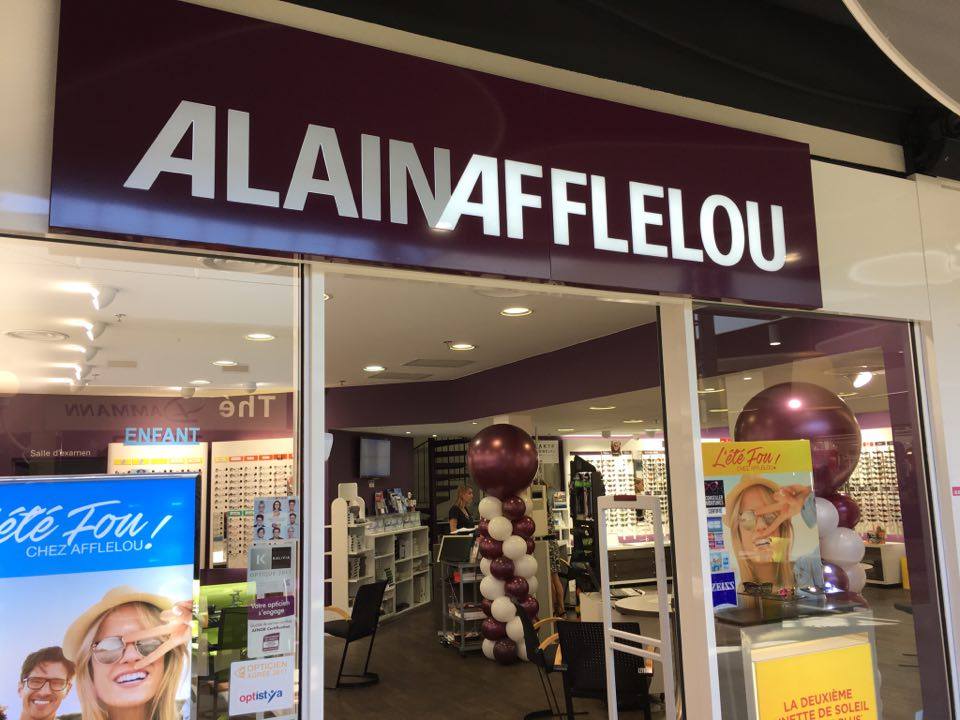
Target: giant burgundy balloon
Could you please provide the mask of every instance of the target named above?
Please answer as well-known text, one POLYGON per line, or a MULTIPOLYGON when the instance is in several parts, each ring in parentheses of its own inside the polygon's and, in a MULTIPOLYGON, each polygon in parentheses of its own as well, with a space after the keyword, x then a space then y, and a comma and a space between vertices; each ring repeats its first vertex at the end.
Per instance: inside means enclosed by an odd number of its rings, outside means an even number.
POLYGON ((525 611, 529 618, 534 619, 537 615, 540 608, 539 603, 535 596, 531 595, 527 595, 527 597, 520 601, 521 608, 525 611))
POLYGON ((849 579, 842 567, 827 562, 823 562, 823 574, 826 593, 830 594, 842 592, 846 592, 849 587, 849 579))
POLYGON ((536 524, 529 516, 525 516, 513 522, 513 533, 525 538, 529 538, 533 536, 536 530, 536 524))
POLYGON ((816 495, 823 497, 839 488, 850 476, 858 463, 861 447, 861 431, 853 413, 843 400, 832 392, 818 385, 802 382, 790 382, 772 386, 760 392, 747 402, 738 418, 734 432, 736 441, 761 441, 807 439, 811 444, 816 495))
POLYGON ((479 551, 483 558, 487 558, 492 560, 501 556, 502 554, 502 542, 491 538, 482 536, 479 541, 479 551))
POLYGON ((481 537, 489 537, 489 532, 488 530, 489 520, 481 518, 477 526, 478 531, 481 537))
POLYGON ((497 641, 494 647, 494 658, 498 663, 506 665, 514 663, 517 659, 516 650, 516 645, 512 640, 506 639, 502 639, 497 641))
POLYGON ((471 441, 468 448, 467 459, 470 475, 481 489, 502 500, 521 491, 530 485, 538 467, 538 456, 534 440, 521 428, 507 424, 495 424, 479 432, 471 441))
POLYGON ((492 618, 487 618, 482 622, 480 631, 482 636, 486 639, 493 641, 501 640, 506 637, 506 624, 498 621, 492 618))
POLYGON ((837 510, 839 518, 838 526, 851 529, 854 529, 859 521, 861 514, 859 506, 853 498, 840 493, 832 493, 823 497, 833 504, 837 510))
POLYGON ((514 576, 514 562, 507 557, 501 556, 492 560, 490 566, 490 572, 496 579, 505 581, 514 576))
POLYGON ((504 499, 502 503, 502 514, 511 520, 517 520, 524 516, 526 512, 526 505, 522 498, 514 495, 504 499))
POLYGON ((526 554, 533 555, 535 550, 535 541, 529 537, 525 538, 526 544, 527 549, 526 554))
POLYGON ((507 594, 521 601, 529 595, 529 585, 527 580, 521 577, 513 577, 505 582, 505 590, 507 594))

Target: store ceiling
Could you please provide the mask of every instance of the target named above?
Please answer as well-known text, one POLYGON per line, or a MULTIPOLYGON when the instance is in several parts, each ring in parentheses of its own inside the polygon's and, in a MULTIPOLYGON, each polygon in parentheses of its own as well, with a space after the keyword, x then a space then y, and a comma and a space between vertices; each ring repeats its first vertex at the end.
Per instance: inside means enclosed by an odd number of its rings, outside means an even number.
POLYGON ((89 383, 82 393, 105 395, 177 395, 172 388, 203 378, 212 384, 197 394, 248 393, 247 384, 257 382, 262 389, 276 392, 292 389, 294 371, 295 271, 289 266, 231 262, 219 269, 196 257, 2 238, 0 248, 4 261, 0 268, 0 392, 63 393, 72 389, 62 382, 75 375, 71 364, 91 365, 89 383), (40 342, 15 339, 5 333, 24 329, 60 332, 69 336, 61 342, 40 342), (117 289, 116 298, 101 311, 95 310, 85 286, 99 286, 117 289), (107 323, 104 333, 91 343, 77 321, 107 323), (239 372, 231 372, 210 364, 219 358, 240 362, 239 372), (269 333, 277 338, 271 342, 250 342, 243 337, 252 332, 269 333), (102 348, 88 364, 75 348, 92 346, 102 348))
MULTIPOLYGON (((884 374, 877 374, 864 388, 856 389, 852 387, 852 375, 865 366, 876 369, 882 367, 880 352, 876 348, 860 351, 773 365, 765 368, 705 378, 700 381, 701 426, 706 430, 732 429, 745 402, 764 388, 783 382, 800 381, 816 383, 841 395, 857 415, 887 411, 889 399, 884 374)), ((533 427, 539 435, 598 435, 606 431, 619 436, 660 435, 663 427, 662 397, 659 386, 643 390, 516 412, 511 414, 512 420, 533 427), (612 410, 593 410, 589 408, 614 406, 612 410)), ((458 423, 446 423, 354 428, 360 431, 400 436, 427 437, 434 435, 442 437, 470 437, 495 418, 471 418, 458 423)))

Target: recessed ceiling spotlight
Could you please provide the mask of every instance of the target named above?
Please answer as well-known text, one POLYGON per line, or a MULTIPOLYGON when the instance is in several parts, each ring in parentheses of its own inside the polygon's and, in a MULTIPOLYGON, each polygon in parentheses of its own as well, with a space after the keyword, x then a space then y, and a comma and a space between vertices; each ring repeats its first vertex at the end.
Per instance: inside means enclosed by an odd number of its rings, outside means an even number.
POLYGON ((278 264, 245 260, 240 260, 223 257, 207 257, 200 260, 201 264, 210 269, 245 273, 252 274, 263 274, 272 272, 280 267, 278 264))
POLYGON ((744 376, 742 379, 745 381, 749 381, 753 379, 752 376, 744 376))
POLYGON ((195 386, 204 386, 212 384, 209 380, 204 379, 197 379, 189 381, 189 384, 195 386))
POLYGON ((218 360, 212 361, 212 365, 220 367, 234 367, 240 364, 236 361, 227 359, 222 359, 218 360))
POLYGON ((471 351, 476 349, 476 346, 470 343, 464 342, 459 342, 445 341, 445 343, 450 350, 455 351, 471 351))
POLYGON ((641 419, 626 419, 622 421, 622 422, 626 424, 633 424, 642 423, 645 421, 641 419))
POLYGON ((474 425, 478 425, 479 423, 476 421, 474 421, 470 424, 474 425))
POLYGON ((716 409, 709 409, 708 412, 713 413, 727 413, 729 412, 728 408, 718 408, 716 409))
POLYGON ((507 307, 500 311, 501 316, 513 318, 524 317, 531 315, 534 312, 531 308, 519 306, 507 307))
POLYGON ((16 339, 38 342, 61 342, 68 339, 68 335, 58 331, 30 329, 7 330, 4 334, 9 337, 16 339))
POLYGON ((616 409, 616 406, 610 405, 608 406, 590 406, 589 409, 595 411, 604 411, 616 409))
POLYGON ((364 367, 362 371, 372 373, 377 373, 385 371, 387 369, 383 366, 378 364, 372 364, 364 367))
POLYGON ((557 432, 574 432, 576 428, 557 428, 557 432))
POLYGON ((433 438, 437 438, 438 436, 437 434, 433 434, 432 436, 433 438))
POLYGON ((409 435, 412 434, 412 431, 405 431, 405 434, 409 435))
POLYGON ((256 332, 254 333, 249 333, 244 336, 246 340, 257 342, 267 342, 275 340, 275 336, 268 333, 256 332))
POLYGON ((725 388, 719 388, 709 387, 698 390, 698 394, 711 394, 725 392, 725 388))

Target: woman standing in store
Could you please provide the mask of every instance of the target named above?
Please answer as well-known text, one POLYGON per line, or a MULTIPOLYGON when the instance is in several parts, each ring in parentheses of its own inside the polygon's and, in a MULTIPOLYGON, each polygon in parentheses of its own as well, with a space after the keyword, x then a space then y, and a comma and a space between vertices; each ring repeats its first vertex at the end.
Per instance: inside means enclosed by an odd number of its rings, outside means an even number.
POLYGON ((476 522, 470 511, 474 498, 474 491, 470 486, 464 485, 458 486, 456 502, 451 507, 448 514, 451 533, 464 529, 472 529, 476 527, 476 522))

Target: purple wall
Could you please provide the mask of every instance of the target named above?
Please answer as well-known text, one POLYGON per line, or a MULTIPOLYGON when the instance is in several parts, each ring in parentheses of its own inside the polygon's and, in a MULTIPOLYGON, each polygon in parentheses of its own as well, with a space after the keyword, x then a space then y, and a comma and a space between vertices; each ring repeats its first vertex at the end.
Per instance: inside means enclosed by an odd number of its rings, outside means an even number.
POLYGON ((374 493, 389 488, 400 488, 405 492, 410 491, 416 494, 415 479, 415 463, 413 439, 365 433, 337 430, 332 430, 334 441, 331 453, 326 465, 326 495, 328 503, 338 496, 338 484, 344 482, 358 482, 358 495, 365 500, 368 513, 373 513, 374 493), (362 437, 385 438, 391 440, 391 474, 390 478, 374 480, 374 488, 369 486, 370 480, 359 478, 359 463, 360 441, 362 437))

